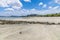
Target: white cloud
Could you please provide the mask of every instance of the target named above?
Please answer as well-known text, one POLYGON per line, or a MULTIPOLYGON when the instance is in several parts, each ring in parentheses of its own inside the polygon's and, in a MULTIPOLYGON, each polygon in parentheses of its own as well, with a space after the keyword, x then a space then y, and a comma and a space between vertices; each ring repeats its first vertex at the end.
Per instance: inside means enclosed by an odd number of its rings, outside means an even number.
POLYGON ((35 10, 30 10, 30 12, 28 13, 38 14, 42 15, 47 14, 58 13, 60 13, 60 9, 53 9, 43 10, 39 10, 33 9, 35 10))
POLYGON ((23 0, 26 2, 31 2, 31 0, 23 0))
POLYGON ((56 6, 54 7, 52 8, 54 9, 58 9, 60 6, 56 6))
POLYGON ((53 0, 56 2, 54 3, 60 4, 60 0, 53 0))
POLYGON ((41 3, 40 1, 39 6, 42 6, 42 8, 46 8, 47 6, 47 4, 44 4, 42 1, 41 3))
POLYGON ((44 3, 43 8, 46 8, 48 6, 45 4, 44 3))
POLYGON ((14 7, 14 9, 17 8, 21 8, 22 7, 22 3, 18 0, 0 0, 0 7, 14 7))
POLYGON ((12 8, 7 8, 3 10, 8 11, 9 10, 10 11, 14 11, 14 9, 12 8))
POLYGON ((38 10, 34 9, 28 10, 24 9, 11 11, 12 9, 10 11, 8 7, 8 10, 7 10, 0 12, 2 14, 0 16, 9 16, 13 15, 18 16, 22 16, 30 14, 37 14, 41 15, 42 13, 42 15, 46 14, 59 13, 60 11, 60 9, 54 9, 42 10, 38 10))
POLYGON ((41 3, 40 1, 39 6, 44 5, 42 1, 41 3))
POLYGON ((60 9, 48 9, 50 10, 46 10, 43 12, 47 14, 51 14, 54 13, 52 14, 56 13, 60 13, 60 9))
POLYGON ((47 8, 52 9, 58 9, 60 6, 56 6, 54 7, 50 6, 47 8))
POLYGON ((52 6, 47 7, 50 9, 52 9, 52 6))

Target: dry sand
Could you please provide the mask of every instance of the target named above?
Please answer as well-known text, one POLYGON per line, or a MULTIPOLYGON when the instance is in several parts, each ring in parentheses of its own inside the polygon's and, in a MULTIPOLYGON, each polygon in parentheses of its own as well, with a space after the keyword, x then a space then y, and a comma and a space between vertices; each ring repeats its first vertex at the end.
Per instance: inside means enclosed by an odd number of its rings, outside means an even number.
POLYGON ((22 24, 24 25, 20 24, 21 25, 17 24, 15 25, 0 25, 0 40, 60 40, 60 25, 48 25, 36 24, 22 24))
POLYGON ((50 22, 56 23, 60 23, 60 17, 27 17, 23 18, 19 18, 9 19, 10 18, 2 19, 3 20, 8 20, 19 21, 30 21, 41 22, 48 22, 52 23, 50 22))
MULTIPOLYGON (((51 25, 37 24, 10 24, 12 25, 8 24, 9 25, 6 24, 4 25, 0 25, 0 40, 60 40, 60 25, 51 25)), ((28 20, 32 20, 33 21, 32 19, 28 19, 28 20)), ((54 19, 56 20, 60 19, 58 18, 59 19, 54 19)), ((38 20, 40 19, 35 19, 38 20)), ((20 20, 20 19, 19 18, 19 20, 20 20)), ((26 19, 25 18, 25 20, 26 20, 26 19)), ((50 20, 51 20, 51 19, 50 18, 50 20)), ((52 20, 53 22, 53 19, 52 20)), ((48 21, 49 21, 49 20, 48 19, 48 21)))

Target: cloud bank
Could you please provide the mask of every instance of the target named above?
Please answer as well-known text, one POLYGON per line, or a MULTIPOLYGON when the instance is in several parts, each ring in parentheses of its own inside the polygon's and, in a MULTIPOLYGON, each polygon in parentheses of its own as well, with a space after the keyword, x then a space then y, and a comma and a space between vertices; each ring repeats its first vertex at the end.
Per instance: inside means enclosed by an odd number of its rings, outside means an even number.
MULTIPOLYGON (((19 0, 0 0, 0 7, 2 7, 5 8, 4 11, 0 12, 0 16, 11 16, 11 15, 15 15, 15 16, 23 16, 23 15, 28 15, 28 14, 42 14, 43 15, 43 14, 59 13, 60 12, 60 9, 58 9, 60 6, 55 6, 55 7, 50 6, 48 7, 48 10, 38 10, 34 8, 33 9, 27 10, 27 9, 21 9, 23 7, 23 4, 19 0), (6 8, 5 8, 6 7, 6 8)), ((43 3, 43 2, 40 2, 38 5, 43 7, 42 8, 46 8, 48 5, 43 3)), ((60 0, 54 0, 55 3, 60 4, 60 0)), ((24 0, 25 2, 31 2, 31 0, 24 0)))
POLYGON ((22 3, 18 0, 0 0, 0 7, 10 7, 14 9, 18 9, 22 7, 22 3))
POLYGON ((31 2, 31 0, 23 0, 26 2, 31 2))
POLYGON ((53 0, 56 2, 54 3, 60 4, 60 0, 53 0))

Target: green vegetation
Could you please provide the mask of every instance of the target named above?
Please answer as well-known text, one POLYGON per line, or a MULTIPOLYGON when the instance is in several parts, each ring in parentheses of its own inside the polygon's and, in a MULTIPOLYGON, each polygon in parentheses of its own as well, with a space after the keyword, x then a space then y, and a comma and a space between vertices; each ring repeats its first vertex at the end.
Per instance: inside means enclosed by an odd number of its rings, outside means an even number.
POLYGON ((44 16, 51 17, 60 17, 60 13, 55 13, 57 14, 48 14, 44 16))
POLYGON ((57 14, 49 14, 43 15, 31 14, 24 17, 60 17, 60 13, 55 13, 57 14))

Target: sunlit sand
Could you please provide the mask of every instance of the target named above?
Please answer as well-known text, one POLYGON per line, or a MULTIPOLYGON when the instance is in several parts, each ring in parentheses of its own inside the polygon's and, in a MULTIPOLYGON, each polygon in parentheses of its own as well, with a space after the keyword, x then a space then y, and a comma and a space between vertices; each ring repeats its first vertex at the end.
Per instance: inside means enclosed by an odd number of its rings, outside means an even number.
MULTIPOLYGON (((34 24, 30 24, 28 23, 29 24, 25 23, 20 23, 22 24, 2 24, 4 25, 0 24, 0 40, 60 40, 60 23, 59 25, 55 25, 43 24, 39 24, 35 23, 37 24, 32 23, 34 24)), ((29 17, 31 18, 23 18, 17 19, 19 18, 15 19, 9 19, 8 20, 12 21, 10 20, 15 21, 32 21, 37 22, 35 21, 42 22, 46 22, 53 23, 51 22, 55 23, 59 23, 60 21, 60 17, 51 17, 53 18, 49 17, 37 17, 39 18, 35 17, 33 18, 29 17)), ((7 19, 6 19, 6 20, 7 20, 7 19)))

